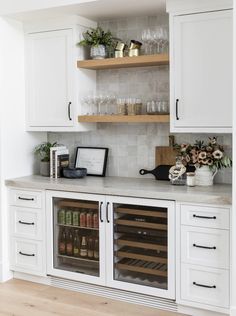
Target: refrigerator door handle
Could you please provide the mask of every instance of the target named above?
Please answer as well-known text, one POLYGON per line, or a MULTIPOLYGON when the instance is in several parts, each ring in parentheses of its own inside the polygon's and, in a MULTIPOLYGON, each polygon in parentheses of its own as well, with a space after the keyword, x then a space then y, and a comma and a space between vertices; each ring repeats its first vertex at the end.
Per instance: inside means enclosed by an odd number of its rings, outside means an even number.
POLYGON ((106 219, 107 223, 110 223, 109 216, 108 217, 109 213, 108 215, 109 210, 109 206, 110 204, 111 203, 107 202, 106 207, 106 219))

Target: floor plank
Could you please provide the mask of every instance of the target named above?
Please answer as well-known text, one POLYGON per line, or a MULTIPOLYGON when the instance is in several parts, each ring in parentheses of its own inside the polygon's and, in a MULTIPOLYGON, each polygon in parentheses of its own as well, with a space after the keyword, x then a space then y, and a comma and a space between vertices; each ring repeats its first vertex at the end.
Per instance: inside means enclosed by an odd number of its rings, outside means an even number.
POLYGON ((50 286, 14 279, 0 285, 0 316, 26 316, 30 315, 37 316, 90 316, 136 316, 140 315, 145 316, 182 316, 179 314, 162 311, 155 309, 113 300, 92 295, 84 294, 52 287, 50 286))

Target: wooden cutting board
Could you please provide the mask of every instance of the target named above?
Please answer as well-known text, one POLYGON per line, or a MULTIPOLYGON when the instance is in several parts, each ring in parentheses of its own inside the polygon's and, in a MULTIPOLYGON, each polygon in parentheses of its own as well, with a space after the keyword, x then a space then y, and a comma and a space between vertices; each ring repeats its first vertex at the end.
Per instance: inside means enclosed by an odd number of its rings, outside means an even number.
POLYGON ((169 139, 169 146, 157 146, 155 149, 155 160, 156 166, 163 165, 175 165, 177 152, 176 151, 173 147, 174 141, 174 136, 170 136, 169 139))

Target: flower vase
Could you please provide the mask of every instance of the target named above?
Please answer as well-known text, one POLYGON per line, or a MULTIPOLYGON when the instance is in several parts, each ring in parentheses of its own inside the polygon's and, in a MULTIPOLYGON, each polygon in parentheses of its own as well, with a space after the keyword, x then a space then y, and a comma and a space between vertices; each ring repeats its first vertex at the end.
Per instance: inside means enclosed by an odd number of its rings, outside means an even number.
POLYGON ((207 166, 203 166, 201 167, 197 167, 196 170, 195 174, 196 176, 196 185, 201 186, 211 186, 213 185, 213 181, 216 174, 218 170, 213 171, 207 166))

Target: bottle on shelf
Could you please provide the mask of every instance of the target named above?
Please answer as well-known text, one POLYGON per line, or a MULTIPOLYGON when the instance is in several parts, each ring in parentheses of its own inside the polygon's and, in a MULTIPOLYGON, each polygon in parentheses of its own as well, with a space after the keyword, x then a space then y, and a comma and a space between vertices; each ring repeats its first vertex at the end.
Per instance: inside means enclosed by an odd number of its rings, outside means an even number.
POLYGON ((59 248, 58 250, 60 255, 65 255, 66 253, 66 233, 64 229, 62 229, 60 234, 59 237, 58 248, 59 248))
POLYGON ((73 256, 73 235, 71 230, 69 230, 68 234, 67 232, 66 245, 66 255, 69 256, 73 256))
POLYGON ((64 209, 60 209, 59 211, 58 209, 58 224, 64 225, 65 223, 65 210, 64 209))
POLYGON ((90 236, 88 240, 88 258, 93 259, 94 257, 94 241, 93 237, 90 236))
POLYGON ((98 214, 95 212, 93 215, 93 228, 99 228, 98 214))
POLYGON ((82 227, 86 227, 86 214, 84 211, 80 213, 80 226, 82 227))
POLYGON ((94 259, 99 260, 99 239, 96 237, 94 241, 94 259))
POLYGON ((79 226, 80 224, 80 215, 79 211, 73 211, 72 218, 72 222, 73 226, 79 226))
POLYGON ((82 239, 80 250, 80 256, 84 258, 88 256, 87 240, 85 236, 83 236, 82 239))
POLYGON ((65 224, 68 225, 72 225, 72 211, 70 210, 66 210, 65 220, 65 224))
POLYGON ((75 257, 79 257, 80 255, 80 240, 78 232, 78 230, 75 230, 74 238, 73 247, 73 254, 75 257))
POLYGON ((87 212, 86 215, 86 226, 89 228, 93 227, 92 226, 92 213, 91 212, 87 212))

